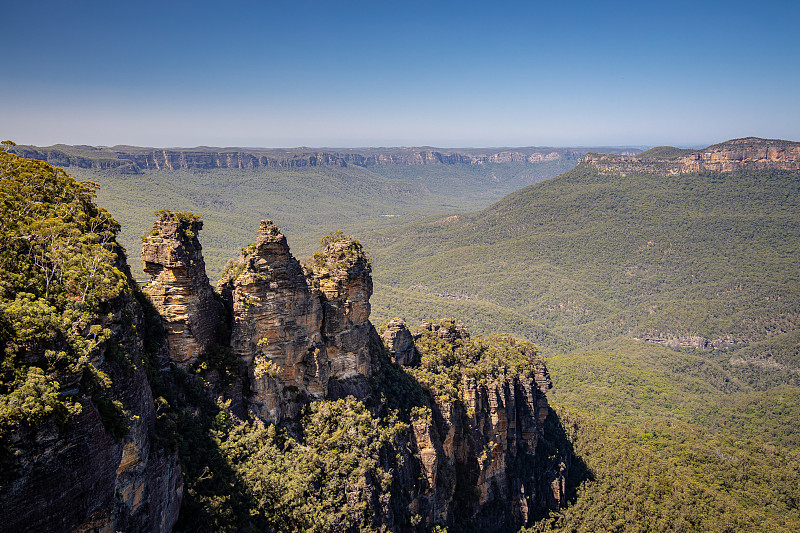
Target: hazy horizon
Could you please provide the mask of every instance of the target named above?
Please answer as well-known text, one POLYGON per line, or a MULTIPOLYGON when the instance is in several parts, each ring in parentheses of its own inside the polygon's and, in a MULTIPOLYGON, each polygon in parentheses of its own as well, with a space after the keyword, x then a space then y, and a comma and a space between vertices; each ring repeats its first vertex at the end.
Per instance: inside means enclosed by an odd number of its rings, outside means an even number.
POLYGON ((0 24, 0 39, 5 51, 0 87, 5 103, 0 112, 0 137, 31 145, 71 144, 176 147, 209 146, 232 147, 490 147, 705 146, 733 138, 752 136, 800 140, 800 68, 796 65, 800 39, 795 27, 800 4, 769 0, 756 6, 743 2, 679 2, 653 6, 634 2, 573 2, 566 8, 529 2, 384 2, 226 3, 194 3, 28 2, 5 9, 0 24))

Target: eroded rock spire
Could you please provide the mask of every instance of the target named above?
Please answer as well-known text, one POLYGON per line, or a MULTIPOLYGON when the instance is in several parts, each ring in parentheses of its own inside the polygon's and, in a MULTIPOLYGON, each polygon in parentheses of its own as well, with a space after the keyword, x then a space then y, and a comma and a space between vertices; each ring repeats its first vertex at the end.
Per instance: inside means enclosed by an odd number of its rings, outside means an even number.
POLYGON ((143 268, 150 278, 143 290, 149 296, 161 316, 167 329, 170 359, 183 368, 196 362, 200 356, 217 342, 217 328, 222 318, 222 306, 214 295, 205 271, 205 265, 202 255, 202 248, 197 238, 203 224, 199 217, 190 213, 162 211, 150 234, 145 237, 142 249, 143 268))
POLYGON ((324 397, 330 373, 321 332, 323 318, 322 307, 318 294, 312 289, 300 264, 291 254, 285 237, 270 219, 261 222, 255 244, 243 250, 237 262, 229 264, 218 287, 233 316, 231 339, 231 350, 243 363, 249 384, 249 405, 261 419, 273 421, 296 416, 305 401, 324 397))

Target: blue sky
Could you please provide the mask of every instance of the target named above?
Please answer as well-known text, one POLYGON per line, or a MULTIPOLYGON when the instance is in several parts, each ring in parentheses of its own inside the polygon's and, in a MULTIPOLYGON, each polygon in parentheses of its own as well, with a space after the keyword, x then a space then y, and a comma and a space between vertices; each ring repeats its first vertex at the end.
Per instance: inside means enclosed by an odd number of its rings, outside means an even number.
POLYGON ((18 143, 171 146, 451 146, 704 145, 746 135, 800 140, 800 1, 656 2, 484 2, 350 1, 214 2, 173 0, 129 2, 29 1, 4 5, 0 19, 0 95, 0 135, 18 143))

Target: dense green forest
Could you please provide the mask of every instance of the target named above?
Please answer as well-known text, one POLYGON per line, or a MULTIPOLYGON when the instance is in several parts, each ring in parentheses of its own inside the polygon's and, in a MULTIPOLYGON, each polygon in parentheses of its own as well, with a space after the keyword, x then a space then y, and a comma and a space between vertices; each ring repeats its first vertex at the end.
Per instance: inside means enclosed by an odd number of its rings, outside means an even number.
POLYGON ((511 332, 557 350, 570 350, 621 335, 640 338, 704 342, 723 348, 735 348, 761 341, 762 352, 779 351, 782 362, 792 360, 791 350, 781 348, 800 320, 800 286, 796 268, 800 245, 800 178, 797 173, 771 170, 670 176, 647 175, 599 176, 583 164, 560 177, 522 189, 481 212, 440 217, 362 236, 376 263, 375 314, 379 320, 400 314, 413 322, 444 306, 449 312, 466 317, 479 331, 491 331, 501 320, 511 332))
POLYGON ((109 395, 111 379, 93 364, 91 356, 113 335, 110 328, 123 317, 101 314, 101 304, 129 291, 124 263, 119 260, 121 250, 114 240, 120 226, 109 213, 93 203, 97 184, 76 181, 62 170, 38 161, 24 160, 0 150, 0 328, 0 348, 3 354, 0 369, 0 458, 5 457, 8 433, 15 427, 32 425, 53 416, 63 421, 82 410, 81 404, 73 401, 78 391, 60 390, 79 381, 84 390, 90 390, 110 432, 125 431, 120 425, 121 404, 109 395))
POLYGON ((680 351, 620 337, 582 350, 547 358, 555 386, 548 394, 570 432, 571 442, 591 473, 591 479, 582 483, 572 506, 536 525, 537 530, 572 531, 796 531, 800 524, 800 436, 797 431, 800 414, 800 376, 796 373, 730 365, 727 355, 690 349, 680 351))

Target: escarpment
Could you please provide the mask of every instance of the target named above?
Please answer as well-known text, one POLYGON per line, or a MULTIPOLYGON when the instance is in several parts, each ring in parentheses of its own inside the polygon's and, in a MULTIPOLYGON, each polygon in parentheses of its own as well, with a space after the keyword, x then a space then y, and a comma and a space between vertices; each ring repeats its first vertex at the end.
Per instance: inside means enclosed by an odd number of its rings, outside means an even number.
POLYGON ((38 159, 61 165, 85 168, 110 169, 125 173, 139 173, 145 170, 244 169, 297 169, 319 167, 340 167, 357 166, 366 168, 385 165, 398 166, 443 165, 484 165, 492 163, 537 163, 561 160, 575 160, 587 152, 568 149, 540 148, 532 147, 512 150, 444 149, 435 149, 427 147, 405 148, 330 149, 326 150, 299 148, 287 150, 197 147, 199 148, 163 149, 124 146, 116 147, 99 147, 56 145, 52 147, 16 146, 9 149, 23 157, 38 159))
POLYGON ((763 169, 800 170, 800 143, 789 141, 749 137, 732 140, 695 151, 665 148, 655 149, 656 153, 652 156, 647 152, 637 155, 599 154, 593 153, 588 154, 580 161, 595 168, 602 174, 614 174, 649 173, 667 175, 685 174, 706 171, 728 172, 746 169, 763 169), (664 152, 672 152, 667 157, 664 152))

